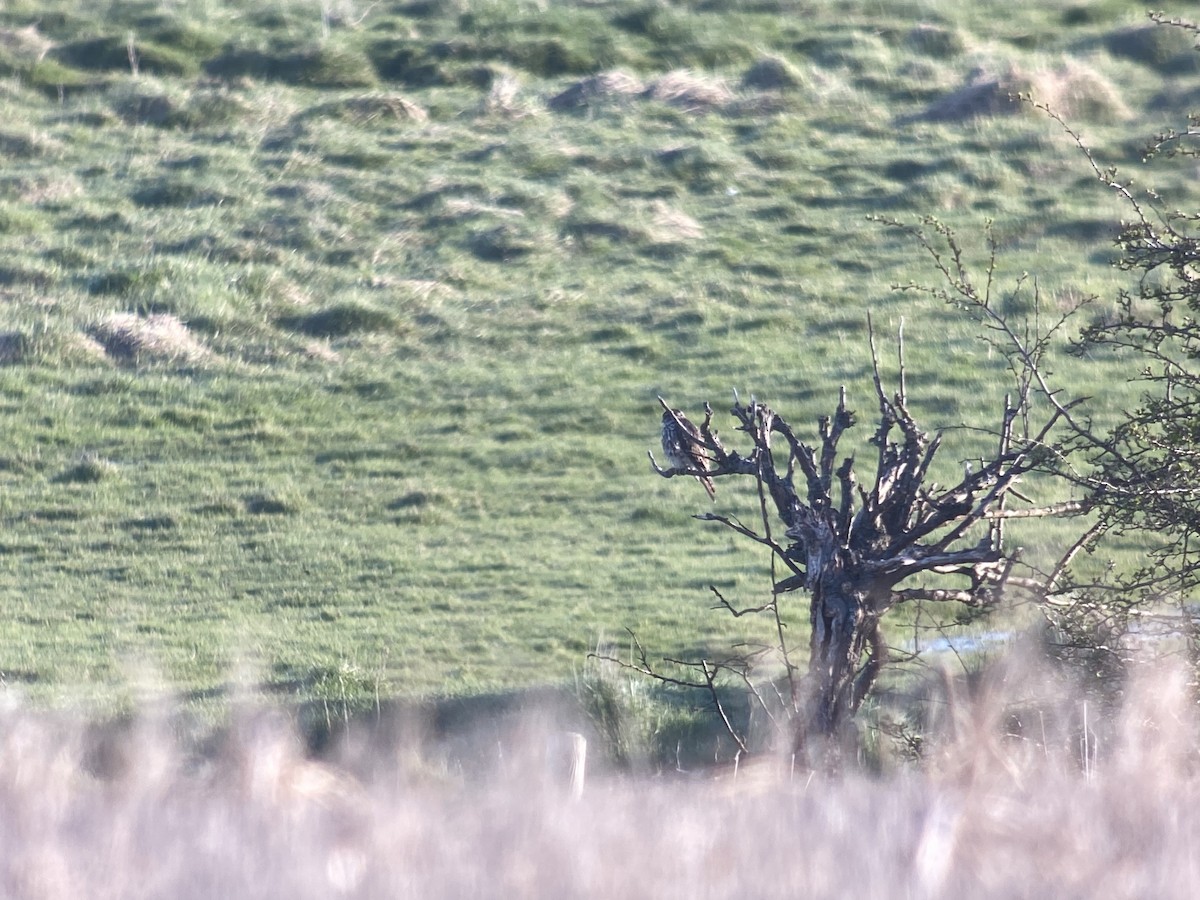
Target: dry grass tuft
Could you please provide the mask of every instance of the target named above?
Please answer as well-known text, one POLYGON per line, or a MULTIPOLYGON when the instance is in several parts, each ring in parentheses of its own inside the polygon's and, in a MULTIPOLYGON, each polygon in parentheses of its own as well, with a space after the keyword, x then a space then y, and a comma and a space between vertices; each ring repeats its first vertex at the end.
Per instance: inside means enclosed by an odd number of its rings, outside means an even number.
POLYGON ((698 221, 680 210, 673 207, 663 201, 654 201, 649 208, 649 221, 648 236, 654 244, 687 243, 701 239, 704 235, 704 228, 698 221))
POLYGON ((349 97, 319 104, 305 111, 296 118, 302 120, 316 118, 331 118, 360 125, 367 125, 379 122, 392 122, 407 121, 422 123, 428 120, 428 112, 417 103, 403 96, 392 93, 382 93, 349 97))
POLYGON ((1070 119, 1105 122, 1126 120, 1131 114, 1113 85, 1095 70, 1085 64, 1069 60, 1056 68, 1029 72, 1011 64, 998 72, 982 67, 974 69, 965 84, 935 101, 923 112, 908 120, 942 121, 953 122, 986 116, 1018 114, 1022 108, 1018 95, 1029 95, 1070 119))
POLYGON ((1030 90, 1031 84, 1029 76, 1016 66, 1010 65, 998 73, 983 67, 974 69, 964 84, 930 104, 924 111, 909 120, 956 122, 983 116, 1014 114, 1020 110, 1017 94, 1030 90))
POLYGON ((1102 123, 1113 123, 1127 120, 1133 115, 1113 84, 1093 68, 1077 61, 1067 60, 1055 69, 1039 71, 1031 79, 1031 92, 1034 99, 1044 103, 1068 119, 1102 123))
POLYGON ((691 112, 702 113, 721 109, 734 101, 734 93, 723 79, 684 70, 678 70, 666 74, 652 81, 644 93, 645 98, 664 102, 691 112))
MULTIPOLYGON (((42 363, 57 365, 86 364, 108 361, 103 347, 90 337, 71 331, 64 331, 38 324, 21 329, 0 332, 0 366, 42 363)), ((27 298, 22 298, 21 302, 27 303, 32 302, 27 298)))
POLYGON ((645 91, 645 84, 635 76, 619 70, 615 70, 588 77, 576 82, 565 90, 549 99, 547 103, 550 109, 556 112, 567 112, 578 111, 596 107, 616 101, 627 100, 645 91))
POLYGON ((967 48, 966 42, 962 34, 956 30, 925 23, 921 23, 914 27, 906 37, 906 42, 909 47, 926 56, 941 59, 951 58, 964 52, 967 48))
POLYGON ((25 159, 48 156, 58 156, 63 149, 61 143, 44 133, 36 132, 24 132, 0 131, 0 155, 12 158, 25 159))
POLYGON ((508 71, 498 71, 492 78, 487 94, 482 103, 482 112, 489 115, 495 115, 514 119, 532 115, 536 112, 534 106, 525 98, 521 96, 522 84, 520 77, 515 73, 508 71))
POLYGON ((307 343, 303 348, 303 352, 305 357, 311 360, 333 364, 342 362, 342 356, 329 345, 328 341, 318 340, 307 343))
POLYGON ((54 45, 53 41, 40 33, 36 25, 30 25, 22 28, 0 28, 0 47, 12 54, 17 59, 29 62, 40 62, 54 45))
POLYGON ((77 357, 82 360, 95 363, 102 362, 112 362, 107 352, 105 346, 90 334, 74 332, 66 336, 64 343, 70 356, 77 357))
POLYGON ((160 313, 144 316, 133 313, 113 313, 94 325, 89 332, 104 348, 108 356, 120 362, 134 364, 151 361, 171 361, 196 362, 210 355, 208 349, 198 342, 180 319, 170 313, 160 313))
POLYGON ((84 194, 85 190, 83 183, 74 173, 63 172, 41 177, 28 177, 13 180, 12 186, 18 193, 17 195, 22 202, 36 205, 56 203, 78 197, 84 194))

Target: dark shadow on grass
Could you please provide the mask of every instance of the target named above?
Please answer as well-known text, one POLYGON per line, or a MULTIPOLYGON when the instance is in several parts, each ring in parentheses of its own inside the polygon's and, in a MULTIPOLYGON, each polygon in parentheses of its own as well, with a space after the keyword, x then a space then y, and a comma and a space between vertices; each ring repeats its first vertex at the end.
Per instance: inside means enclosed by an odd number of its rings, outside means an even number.
POLYGON ((365 54, 355 49, 324 45, 316 48, 280 48, 264 50, 251 47, 232 47, 206 63, 205 70, 208 75, 225 79, 252 78, 323 88, 373 87, 378 80, 374 66, 365 54))
POLYGON ((286 316, 276 319, 276 324, 283 328, 310 336, 328 338, 345 336, 361 332, 396 332, 399 328, 399 322, 390 313, 347 300, 311 313, 286 316))
POLYGON ((124 520, 120 525, 128 530, 149 532, 173 530, 178 527, 178 520, 170 515, 158 515, 124 520))
POLYGON ((244 498, 244 506, 247 513, 258 515, 289 515, 298 512, 297 507, 293 504, 278 498, 263 494, 255 494, 244 498))
MULTIPOLYGON (((387 749, 415 738, 449 767, 471 780, 495 775, 522 742, 534 741, 541 745, 549 734, 578 731, 588 740, 588 771, 679 772, 703 769, 732 759, 737 749, 711 710, 711 701, 704 692, 683 690, 640 680, 638 694, 658 709, 657 729, 645 745, 631 744, 637 724, 618 696, 609 695, 604 687, 580 690, 574 685, 548 686, 424 700, 376 699, 372 692, 354 697, 330 697, 304 701, 296 707, 295 719, 311 754, 331 754, 350 736, 357 745, 387 749)), ((266 690, 279 695, 310 691, 316 683, 335 684, 340 675, 320 667, 302 673, 283 667, 266 690)), ((736 727, 745 727, 751 710, 743 691, 719 688, 720 700, 736 727)))

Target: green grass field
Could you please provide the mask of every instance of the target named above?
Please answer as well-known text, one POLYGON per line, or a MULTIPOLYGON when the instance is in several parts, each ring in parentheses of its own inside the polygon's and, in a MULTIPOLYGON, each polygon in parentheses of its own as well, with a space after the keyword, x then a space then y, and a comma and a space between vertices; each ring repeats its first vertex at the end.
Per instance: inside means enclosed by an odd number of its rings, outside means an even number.
MULTIPOLYGON (((115 709, 148 671, 202 706, 241 676, 288 700, 369 701, 376 697, 470 693, 571 679, 591 649, 634 628, 647 646, 672 655, 762 635, 768 625, 711 614, 709 584, 750 605, 764 600, 766 556, 689 516, 710 507, 699 485, 655 478, 644 454, 657 446, 659 393, 687 410, 754 392, 799 425, 830 409, 842 383, 871 433, 867 312, 886 347, 904 319, 910 396, 930 429, 991 424, 1003 393, 1000 365, 965 314, 891 285, 937 280, 914 243, 866 217, 938 215, 984 260, 984 222, 993 221, 1005 284, 1023 271, 1035 276, 1047 315, 1096 293, 1095 316, 1111 310, 1120 279, 1110 241, 1122 212, 1055 124, 1007 98, 1028 89, 1060 108, 1097 154, 1188 209, 1196 198, 1184 167, 1140 167, 1144 138, 1184 119, 1200 102, 1200 60, 1183 31, 1153 28, 1127 4, 879 2, 465 2, 13 2, 0 9, 0 384, 6 435, 0 454, 0 678, 44 703, 80 701, 115 709)), ((1096 397, 1101 422, 1135 399, 1121 360, 1063 358, 1054 367, 1063 384, 1096 397)), ((753 497, 722 483, 716 507, 752 517, 753 497)), ((944 465, 979 451, 973 431, 951 431, 944 465)), ((1055 546, 1064 531, 1041 524, 1015 538, 1031 548, 1055 546)), ((1034 309, 1029 292, 1006 302, 1016 314, 1034 309)))

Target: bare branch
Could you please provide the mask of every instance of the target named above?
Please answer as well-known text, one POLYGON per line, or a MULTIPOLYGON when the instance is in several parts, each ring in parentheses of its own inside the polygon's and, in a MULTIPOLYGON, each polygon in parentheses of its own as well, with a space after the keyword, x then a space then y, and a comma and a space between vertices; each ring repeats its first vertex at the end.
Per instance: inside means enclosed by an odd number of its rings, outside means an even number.
POLYGON ((955 602, 974 607, 981 607, 994 602, 998 598, 989 594, 985 596, 975 590, 963 590, 924 588, 915 588, 895 591, 893 595, 897 602, 924 601, 947 602, 955 602))
POLYGON ((715 710, 740 752, 748 752, 744 740, 734 727, 725 709, 716 684, 717 677, 722 670, 730 671, 744 678, 745 661, 741 659, 715 663, 704 659, 694 662, 663 657, 664 662, 686 669, 698 669, 704 678, 702 682, 673 677, 656 670, 649 662, 645 650, 633 632, 627 629, 633 643, 636 662, 629 662, 616 657, 598 653, 589 653, 588 658, 613 663, 624 669, 632 670, 661 683, 691 689, 699 689, 707 692, 715 710))
MULTIPOLYGON (((772 725, 777 729, 779 723, 760 693, 758 686, 750 678, 748 673, 741 671, 737 673, 741 678, 746 688, 750 694, 755 700, 772 725)), ((782 708, 784 706, 783 699, 776 690, 776 696, 779 700, 782 708)))
POLYGON ((1039 507, 1016 509, 991 509, 984 512, 984 518, 995 520, 1056 517, 1067 517, 1085 514, 1090 506, 1082 501, 1064 501, 1059 503, 1039 507))
POLYGON ((1094 541, 1096 537, 1105 531, 1108 526, 1104 521, 1098 521, 1081 536, 1062 556, 1049 576, 1046 580, 1046 586, 1047 592, 1051 592, 1057 588, 1059 581, 1072 561, 1080 551, 1094 541))
POLYGON ((668 468, 661 467, 657 462, 652 451, 646 451, 654 472, 664 478, 680 476, 698 477, 705 476, 712 478, 728 475, 746 474, 745 467, 739 463, 743 462, 734 454, 730 454, 725 457, 727 464, 704 470, 693 468, 674 467, 668 468))
POLYGON ((725 598, 715 586, 710 585, 710 591, 718 598, 718 603, 711 608, 716 609, 725 609, 737 619, 745 615, 761 613, 770 610, 774 605, 773 601, 758 607, 744 608, 736 608, 725 598))
POLYGON ((713 513, 694 514, 693 518, 702 521, 710 521, 717 522, 750 539, 771 549, 774 555, 783 560, 795 574, 803 574, 803 570, 789 557, 786 550, 770 538, 761 536, 730 517, 713 513))
POLYGON ((714 706, 729 735, 736 743, 741 753, 749 752, 744 741, 732 724, 721 701, 715 685, 717 669, 710 666, 708 662, 702 660, 701 665, 714 706))

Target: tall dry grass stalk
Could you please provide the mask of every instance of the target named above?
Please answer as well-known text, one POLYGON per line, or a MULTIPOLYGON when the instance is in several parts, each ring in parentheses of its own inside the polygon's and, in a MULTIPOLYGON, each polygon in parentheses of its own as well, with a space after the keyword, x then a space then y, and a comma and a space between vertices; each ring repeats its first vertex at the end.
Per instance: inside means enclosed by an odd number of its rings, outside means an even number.
POLYGON ((925 762, 884 776, 807 774, 774 764, 763 777, 713 778, 589 776, 581 795, 555 771, 543 771, 545 734, 477 750, 491 761, 461 755, 454 765, 433 764, 430 748, 380 739, 321 762, 308 759, 287 720, 275 713, 244 716, 220 739, 190 750, 154 722, 114 731, 15 708, 0 715, 0 896, 25 898, 256 897, 643 897, 732 898, 917 897, 1178 898, 1200 896, 1200 795, 1195 698, 1182 672, 1158 669, 1138 673, 1118 702, 1063 690, 1049 678, 1009 668, 977 682, 949 681, 925 762))

